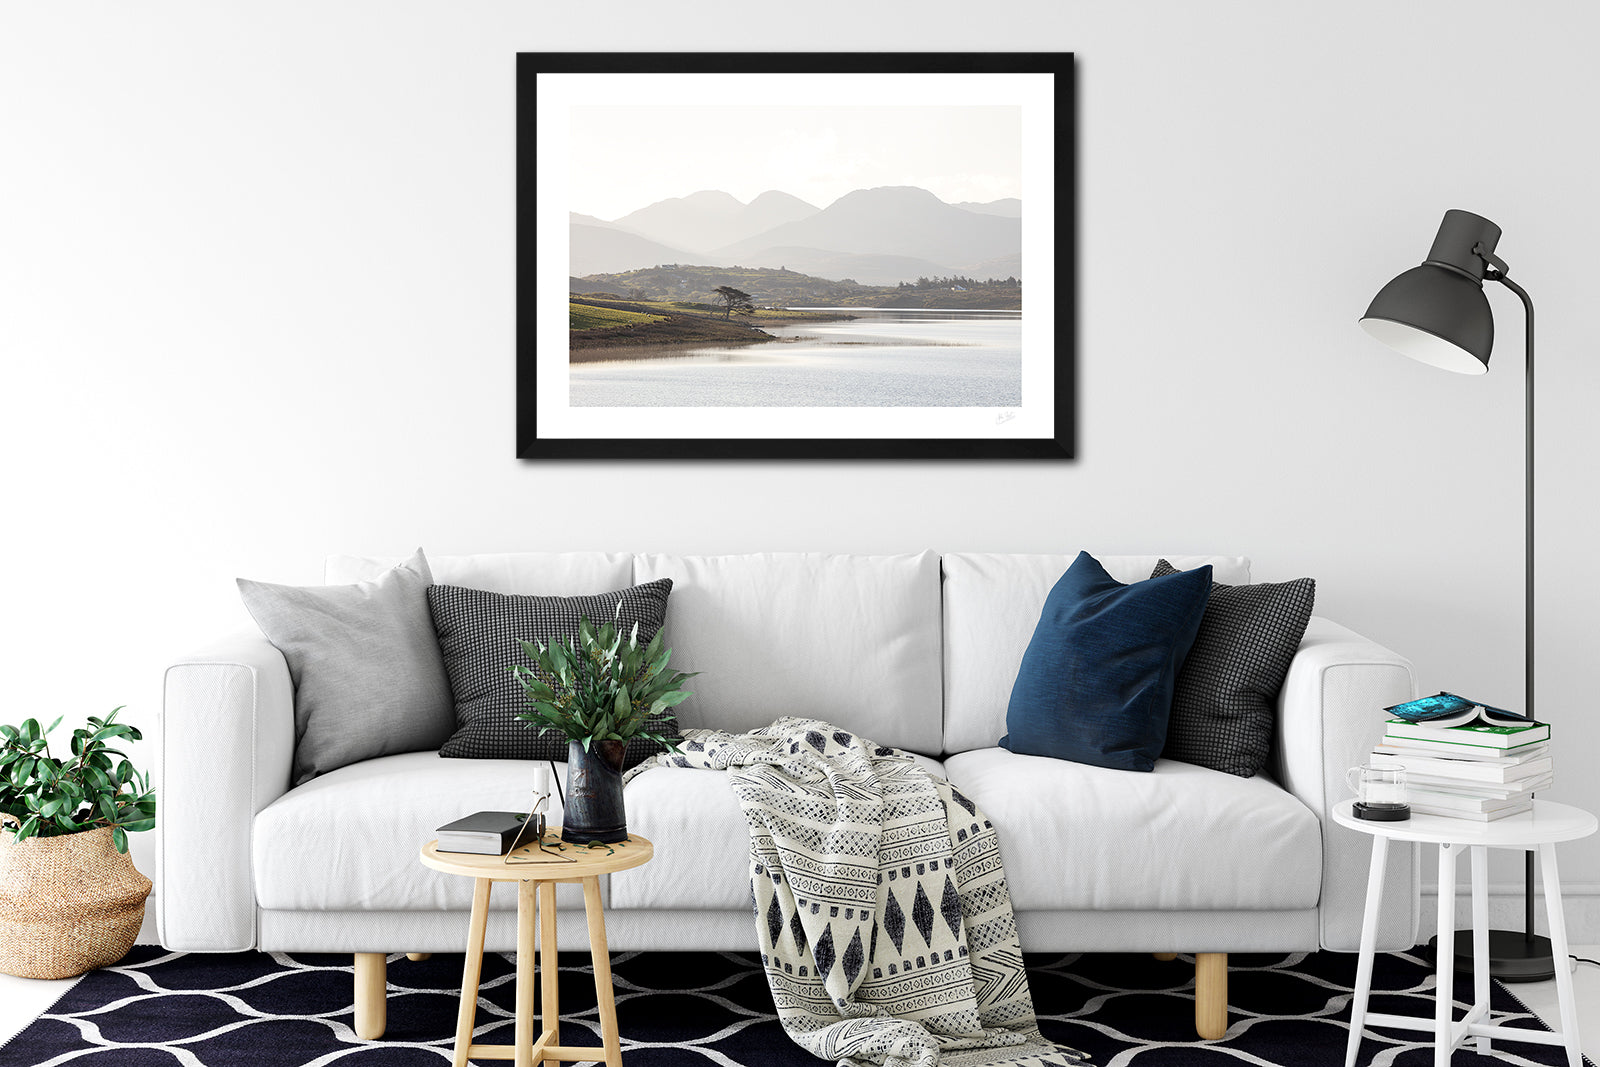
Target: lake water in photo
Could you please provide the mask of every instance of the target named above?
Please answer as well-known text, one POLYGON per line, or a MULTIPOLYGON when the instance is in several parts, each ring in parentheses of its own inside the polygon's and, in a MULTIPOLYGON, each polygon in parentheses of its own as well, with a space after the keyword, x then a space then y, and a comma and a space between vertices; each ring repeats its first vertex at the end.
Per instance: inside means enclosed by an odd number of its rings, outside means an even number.
POLYGON ((761 327, 779 340, 742 346, 685 348, 678 353, 637 358, 640 348, 616 349, 618 359, 570 365, 570 406, 879 407, 1016 407, 1021 405, 1021 312, 850 308, 828 309, 856 316, 853 320, 761 327))

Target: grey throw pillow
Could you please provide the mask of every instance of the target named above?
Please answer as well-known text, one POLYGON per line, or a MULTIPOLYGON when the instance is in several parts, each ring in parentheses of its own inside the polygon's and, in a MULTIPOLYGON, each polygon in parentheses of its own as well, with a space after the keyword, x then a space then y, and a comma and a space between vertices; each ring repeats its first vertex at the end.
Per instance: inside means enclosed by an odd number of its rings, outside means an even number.
MULTIPOLYGON (((637 624, 640 644, 648 643, 664 623, 672 579, 660 579, 633 587, 594 595, 569 597, 503 594, 449 585, 433 585, 427 592, 435 629, 455 699, 456 730, 440 749, 441 756, 457 758, 567 760, 568 738, 551 731, 541 731, 515 718, 530 707, 512 667, 531 664, 520 642, 570 641, 577 636, 581 617, 599 626, 612 621, 625 634, 637 624)), ((661 745, 641 737, 628 742, 623 765, 630 767, 662 749, 661 745)), ((671 738, 679 736, 676 721, 656 718, 651 729, 671 738)))
POLYGON ((371 580, 351 585, 295 587, 238 579, 243 601, 265 636, 284 654, 295 688, 295 737, 293 782, 296 786, 336 768, 382 755, 436 749, 455 727, 451 693, 431 621, 426 594, 432 577, 421 549, 411 559, 371 580))
MULTIPOLYGON (((1243 777, 1253 777, 1268 761, 1276 723, 1276 701, 1289 667, 1307 627, 1314 606, 1315 580, 1305 577, 1287 582, 1232 586, 1214 582, 1195 641, 1178 672, 1162 757, 1215 769, 1243 777)), ((1177 572, 1164 558, 1152 571, 1152 579, 1177 572)))

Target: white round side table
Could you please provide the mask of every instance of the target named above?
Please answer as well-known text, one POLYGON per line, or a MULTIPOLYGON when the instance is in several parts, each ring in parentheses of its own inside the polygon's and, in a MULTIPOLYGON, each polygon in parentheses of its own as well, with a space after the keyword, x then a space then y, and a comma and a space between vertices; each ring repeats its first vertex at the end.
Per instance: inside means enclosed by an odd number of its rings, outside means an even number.
POLYGON ((1581 1067, 1582 1058, 1554 844, 1593 835, 1600 823, 1593 814, 1571 806, 1536 799, 1531 811, 1489 822, 1417 814, 1399 823, 1355 819, 1350 799, 1335 805, 1332 816, 1339 825, 1374 836, 1345 1066, 1354 1067, 1364 1025, 1433 1031, 1436 1067, 1447 1067, 1454 1049, 1475 1037, 1479 1054, 1490 1052, 1491 1037, 1564 1046, 1570 1067, 1581 1067), (1435 1016, 1433 1020, 1368 1012, 1378 915, 1388 847, 1391 841, 1439 845, 1438 944, 1448 946, 1455 933, 1456 859, 1462 848, 1471 848, 1474 1003, 1462 1020, 1452 1019, 1454 955, 1447 949, 1438 953, 1435 1016), (1495 1025, 1489 1021, 1490 978, 1489 962, 1487 861, 1490 847, 1538 852, 1545 894, 1561 1018, 1559 1034, 1495 1025))

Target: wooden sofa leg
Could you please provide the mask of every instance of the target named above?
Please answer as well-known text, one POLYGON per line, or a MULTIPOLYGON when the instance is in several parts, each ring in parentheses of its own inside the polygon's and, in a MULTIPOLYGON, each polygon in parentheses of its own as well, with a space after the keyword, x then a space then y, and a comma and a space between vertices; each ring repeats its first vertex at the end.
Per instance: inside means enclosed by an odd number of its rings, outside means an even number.
POLYGON ((411 952, 406 954, 408 960, 415 962, 428 961, 431 957, 432 953, 418 952, 411 952))
POLYGON ((1227 997, 1227 953, 1196 953, 1195 1002, 1195 1021, 1197 1034, 1203 1040, 1217 1040, 1225 1036, 1228 1024, 1227 997))
POLYGON ((1152 955, 1159 961, 1171 961, 1177 958, 1177 953, 1173 952, 1156 952, 1152 955))
POLYGON ((357 1036, 364 1040, 376 1040, 382 1037, 386 1029, 386 953, 354 953, 354 1028, 357 1036))

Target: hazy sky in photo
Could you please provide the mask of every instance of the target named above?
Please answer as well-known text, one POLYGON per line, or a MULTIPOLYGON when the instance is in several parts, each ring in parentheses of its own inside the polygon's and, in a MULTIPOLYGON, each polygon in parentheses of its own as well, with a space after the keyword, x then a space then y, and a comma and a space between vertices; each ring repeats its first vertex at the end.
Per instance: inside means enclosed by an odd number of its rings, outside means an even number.
POLYGON ((1021 108, 1010 106, 684 106, 572 107, 570 210, 609 221, 658 201, 710 189, 726 191, 746 204, 767 189, 785 191, 821 209, 854 189, 896 185, 920 186, 949 203, 1022 197, 1021 108))

